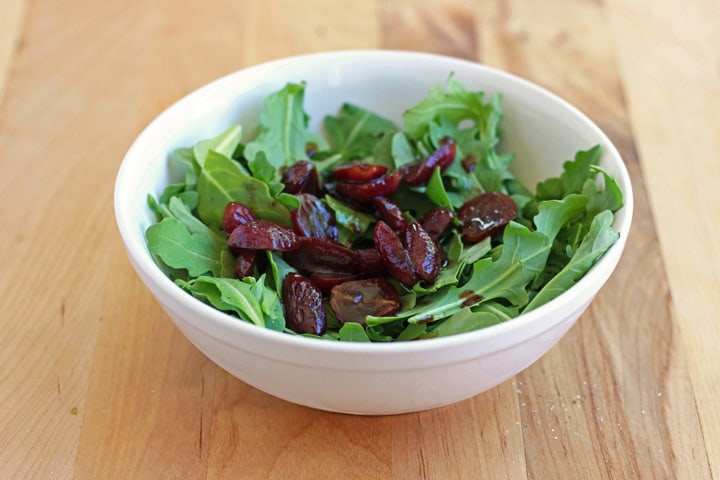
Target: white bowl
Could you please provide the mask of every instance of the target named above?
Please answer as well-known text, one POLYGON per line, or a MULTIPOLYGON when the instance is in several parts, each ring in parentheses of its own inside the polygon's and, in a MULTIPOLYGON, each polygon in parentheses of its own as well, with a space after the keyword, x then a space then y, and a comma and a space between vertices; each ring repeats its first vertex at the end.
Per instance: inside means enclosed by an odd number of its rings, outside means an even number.
POLYGON ((357 414, 393 414, 423 410, 449 404, 480 394, 522 371, 549 350, 577 320, 617 266, 627 238, 632 216, 633 200, 629 176, 620 155, 605 134, 581 112, 552 93, 518 77, 473 62, 430 54, 390 51, 341 51, 294 57, 251 67, 218 79, 183 98, 158 116, 135 140, 119 168, 115 191, 115 208, 119 230, 134 268, 175 324, 197 348, 231 374, 258 389, 291 402, 325 410, 357 414), (600 143, 603 150, 601 165, 615 177, 624 194, 625 205, 616 215, 614 226, 621 236, 599 262, 570 290, 548 303, 513 320, 473 332, 429 340, 387 344, 363 344, 317 340, 270 331, 217 311, 181 290, 157 268, 146 246, 144 232, 155 220, 145 201, 148 193, 158 195, 169 182, 168 155, 173 149, 213 136, 238 121, 246 132, 253 132, 265 97, 290 82, 307 81, 305 109, 311 116, 311 127, 319 132, 322 116, 335 113, 345 100, 369 108, 401 124, 401 113, 424 97, 432 85, 445 83, 451 71, 469 89, 503 94, 504 150, 517 153, 514 169, 519 178, 532 188, 538 180, 561 173, 563 161, 573 158, 575 152, 600 143))

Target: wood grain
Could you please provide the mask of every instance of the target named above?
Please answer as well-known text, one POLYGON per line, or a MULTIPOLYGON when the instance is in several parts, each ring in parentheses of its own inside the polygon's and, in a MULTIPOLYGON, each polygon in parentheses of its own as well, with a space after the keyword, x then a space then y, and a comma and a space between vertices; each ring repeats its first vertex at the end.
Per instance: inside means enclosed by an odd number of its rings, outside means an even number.
POLYGON ((717 196, 720 77, 715 46, 720 44, 720 26, 711 0, 686 3, 640 0, 566 1, 380 0, 372 1, 290 0, 191 2, 0 1, 0 95, 5 77, 5 97, 0 96, 0 225, 2 275, 0 285, 0 478, 368 478, 372 479, 557 478, 710 478, 720 472, 720 415, 714 405, 720 383, 717 317, 720 274, 717 196), (387 417, 357 417, 320 412, 272 398, 225 373, 196 350, 171 323, 129 266, 114 225, 112 198, 114 176, 127 147, 143 127, 171 102, 212 79, 251 64, 289 55, 340 48, 388 48, 427 51, 476 60, 525 76, 576 104, 606 131, 626 159, 635 190, 635 219, 625 255, 609 283, 570 333, 534 366, 487 393, 447 407, 421 413, 387 417))
POLYGON ((17 45, 18 38, 22 26, 25 5, 23 1, 19 0, 0 0, 0 27, 0 61, 0 103, 3 97, 6 78, 9 72, 17 45))
POLYGON ((574 479, 603 472, 611 479, 621 473, 630 477, 677 478, 678 471, 691 472, 698 478, 709 475, 707 452, 694 450, 668 434, 674 421, 683 424, 692 438, 701 439, 702 433, 684 358, 679 361, 676 352, 683 349, 669 306, 669 294, 660 252, 632 137, 618 70, 613 58, 612 39, 606 24, 596 21, 604 15, 604 5, 584 2, 545 2, 541 5, 518 2, 501 2, 493 15, 487 16, 482 31, 483 60, 536 81, 559 94, 589 114, 611 138, 628 164, 635 192, 635 219, 623 261, 607 289, 601 293, 575 329, 547 356, 534 367, 518 377, 530 392, 525 421, 544 442, 525 444, 532 457, 540 460, 528 467, 536 478, 548 478, 559 466, 574 479), (568 447, 589 433, 584 426, 597 424, 594 452, 568 447), (537 411, 551 407, 557 416, 556 421, 537 423, 537 411), (569 361, 583 367, 567 379, 562 364, 569 361), (648 275, 641 284, 636 281, 634 272, 644 272, 648 275), (559 391, 557 387, 572 385, 574 390, 559 391), (533 368, 538 368, 549 377, 541 378, 533 368), (630 322, 634 318, 646 319, 640 323, 630 322), (605 355, 587 355, 599 352, 605 355))
POLYGON ((716 368, 720 341, 720 305, 718 294, 720 290, 720 211, 715 207, 720 201, 716 180, 720 177, 720 164, 717 160, 720 144, 720 71, 716 45, 720 44, 720 19, 710 12, 718 6, 712 1, 689 2, 681 11, 670 1, 655 2, 650 10, 638 1, 621 2, 609 1, 610 24, 616 36, 623 38, 631 34, 633 41, 617 45, 617 56, 625 81, 630 115, 638 140, 638 150, 644 159, 643 169, 650 192, 649 196, 661 236, 662 256, 667 268, 681 341, 685 347, 690 379, 696 395, 696 403, 704 428, 703 438, 706 445, 712 472, 720 476, 720 412, 715 405, 720 393, 720 369, 716 368))

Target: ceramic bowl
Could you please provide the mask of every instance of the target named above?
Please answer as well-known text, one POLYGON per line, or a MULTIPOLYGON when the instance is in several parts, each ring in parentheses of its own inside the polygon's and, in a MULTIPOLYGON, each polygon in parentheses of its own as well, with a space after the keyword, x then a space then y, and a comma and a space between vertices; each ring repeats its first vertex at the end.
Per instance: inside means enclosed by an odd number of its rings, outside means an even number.
POLYGON ((340 51, 292 57, 244 69, 212 82, 187 95, 155 118, 132 144, 119 169, 114 196, 117 223, 130 260, 137 273, 178 328, 204 354, 237 378, 273 396, 317 409, 356 414, 395 414, 431 409, 475 396, 518 374, 554 346, 578 319, 615 269, 625 245, 631 223, 633 200, 629 176, 620 155, 606 135, 586 116, 561 98, 524 79, 474 62, 429 54, 392 51, 340 51), (355 103, 401 123, 401 113, 424 97, 431 86, 445 83, 451 71, 469 89, 501 94, 504 109, 502 150, 517 153, 513 169, 522 182, 533 187, 538 180, 559 175, 563 162, 574 157, 575 152, 600 143, 603 150, 601 165, 615 177, 624 194, 625 205, 616 215, 614 227, 620 234, 619 240, 576 285, 550 302, 515 319, 477 331, 442 338, 387 344, 366 344, 326 341, 269 331, 220 312, 185 293, 160 271, 146 247, 144 232, 156 219, 145 202, 148 194, 158 195, 173 179, 167 163, 171 150, 217 135, 232 123, 241 123, 245 132, 253 132, 266 96, 290 82, 306 81, 305 109, 311 117, 311 128, 319 132, 322 116, 335 113, 344 101, 355 103))

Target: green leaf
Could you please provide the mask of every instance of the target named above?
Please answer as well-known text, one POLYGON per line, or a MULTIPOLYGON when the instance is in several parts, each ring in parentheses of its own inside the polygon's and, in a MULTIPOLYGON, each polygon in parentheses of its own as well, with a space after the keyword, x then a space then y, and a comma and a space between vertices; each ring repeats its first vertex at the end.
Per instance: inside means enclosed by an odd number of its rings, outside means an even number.
POLYGON ((473 264, 477 261, 484 257, 491 249, 491 237, 487 237, 481 241, 471 245, 465 249, 462 253, 461 259, 464 263, 469 264, 473 264))
POLYGON ((622 192, 614 178, 606 170, 594 165, 590 167, 591 171, 596 172, 601 174, 603 178, 603 188, 598 188, 594 180, 588 179, 583 186, 582 193, 588 197, 589 201, 587 207, 588 214, 594 215, 604 210, 610 210, 612 213, 618 210, 624 205, 622 192))
POLYGON ((305 82, 298 84, 288 83, 284 88, 270 95, 265 99, 263 112, 260 117, 260 127, 254 140, 245 144, 244 155, 251 164, 257 155, 261 150, 267 155, 267 159, 278 171, 283 167, 300 160, 308 160, 306 149, 306 144, 316 138, 307 131, 308 117, 303 109, 305 82))
POLYGON ((376 144, 373 150, 372 155, 368 160, 369 162, 387 167, 390 171, 395 169, 396 167, 392 151, 393 139, 395 135, 399 134, 399 132, 388 132, 384 134, 376 144))
POLYGON ((330 195, 325 195, 324 200, 330 209, 332 209, 335 215, 335 219, 337 224, 345 228, 357 236, 361 236, 375 223, 376 219, 373 215, 355 210, 334 198, 330 195))
POLYGON ((413 149, 406 135, 402 132, 397 132, 392 137, 391 148, 391 152, 393 159, 395 168, 399 168, 406 164, 414 162, 417 160, 413 149))
POLYGON ((370 342, 370 339, 365 331, 364 327, 360 323, 348 322, 343 325, 339 330, 339 335, 338 339, 342 341, 357 342, 370 342))
POLYGON ((552 240, 539 232, 534 232, 512 221, 505 229, 503 236, 503 247, 499 258, 494 261, 490 258, 484 258, 475 263, 471 277, 467 283, 462 288, 473 293, 484 301, 503 298, 515 305, 525 304, 528 300, 525 288, 543 269, 549 253, 552 240))
POLYGON ((472 308, 466 307, 461 309, 440 323, 433 331, 439 336, 446 336, 469 332, 480 329, 506 321, 518 315, 517 309, 512 309, 504 306, 496 302, 487 302, 472 308))
MULTIPOLYGON (((277 168, 267 159, 267 155, 262 150, 255 155, 252 161, 248 161, 248 166, 253 177, 268 184, 276 183, 283 187, 285 186, 280 182, 274 182, 277 172, 277 168)), ((229 154, 224 156, 230 158, 229 154)))
POLYGON ((280 255, 275 252, 269 251, 265 251, 270 267, 271 276, 275 290, 279 294, 281 294, 282 286, 283 281, 288 274, 296 271, 293 267, 288 264, 280 255))
MULTIPOLYGON (((447 207, 454 210, 455 206, 449 198, 444 186, 440 167, 436 167, 433 172, 427 184, 426 193, 429 199, 439 206, 447 207)), ((462 204, 458 205, 458 207, 462 204)))
POLYGON ((402 332, 400 332, 395 340, 398 341, 406 341, 415 340, 426 335, 427 331, 427 324, 417 324, 409 323, 402 332))
POLYGON ((283 308, 280 298, 280 293, 267 286, 265 280, 267 275, 263 274, 256 279, 253 277, 247 277, 242 281, 251 285, 253 293, 259 302, 264 315, 265 327, 272 330, 279 331, 283 331, 286 326, 283 308))
POLYGON ((225 245, 220 252, 220 272, 219 276, 225 278, 233 278, 236 276, 235 267, 235 257, 229 250, 225 245))
POLYGON ((551 241, 555 239, 561 228, 571 220, 578 217, 583 214, 588 201, 586 196, 575 194, 571 194, 561 200, 547 200, 540 203, 538 207, 539 212, 534 218, 534 222, 538 231, 542 233, 551 241))
POLYGON ((242 130, 240 125, 233 125, 216 137, 201 141, 194 145, 193 149, 193 153, 196 163, 202 168, 207 157, 208 152, 212 150, 227 157, 231 158, 242 138, 242 130))
POLYGON ((216 244, 218 249, 222 249, 226 244, 226 240, 224 234, 210 228, 199 219, 193 215, 188 205, 183 202, 178 196, 170 198, 168 205, 168 209, 171 214, 185 225, 191 233, 208 237, 216 244))
POLYGON ((336 117, 326 116, 324 120, 324 126, 329 138, 333 152, 340 154, 343 162, 355 159, 361 159, 372 154, 378 141, 385 133, 398 130, 394 123, 361 107, 347 103, 344 103, 336 117))
POLYGON ((252 210, 256 217, 272 221, 287 226, 291 226, 290 211, 279 200, 272 197, 267 184, 246 174, 237 162, 223 155, 210 151, 203 166, 197 187, 200 198, 198 213, 201 220, 208 225, 218 226, 222 224, 222 216, 227 203, 234 201, 242 203, 252 210))
POLYGON ((184 173, 186 189, 194 189, 199 175, 200 167, 196 160, 193 148, 189 147, 182 147, 176 149, 172 152, 170 165, 172 173, 173 167, 182 169, 184 173))
POLYGON ((493 136, 503 112, 498 109, 500 100, 489 103, 484 103, 484 93, 467 91, 461 83, 451 76, 447 82, 447 92, 444 92, 441 86, 435 86, 431 88, 426 98, 405 112, 403 116, 405 126, 404 131, 412 138, 419 138, 428 132, 430 123, 441 117, 445 117, 456 124, 464 120, 474 121, 483 136, 488 133, 493 136))
POLYGON ((580 194, 587 180, 593 178, 595 173, 592 166, 599 162, 601 154, 601 148, 599 144, 588 150, 578 151, 572 161, 568 161, 563 164, 563 172, 559 178, 555 177, 550 178, 538 183, 536 190, 540 199, 558 199, 570 194, 575 193, 580 194))
POLYGON ((210 272, 215 276, 219 276, 221 271, 221 262, 220 257, 222 249, 213 238, 203 234, 191 233, 187 226, 177 219, 172 217, 167 217, 158 223, 150 226, 146 232, 147 243, 149 251, 163 260, 165 264, 176 269, 186 269, 191 276, 196 277, 210 272))
POLYGON ((253 290, 253 285, 236 279, 201 276, 184 284, 183 288, 195 296, 209 303, 217 309, 227 312, 233 312, 241 318, 262 327, 266 327, 262 308, 253 290))
POLYGON ((529 311, 553 299, 568 289, 595 264, 595 263, 615 242, 620 235, 611 228, 613 217, 611 211, 607 210, 596 215, 591 224, 590 230, 567 265, 543 287, 527 306, 524 311, 529 311))
POLYGON ((474 171, 475 175, 482 187, 484 191, 497 191, 503 193, 509 193, 506 185, 514 181, 515 179, 514 175, 510 172, 509 167, 514 155, 510 154, 501 154, 494 150, 490 150, 487 154, 478 161, 474 171))

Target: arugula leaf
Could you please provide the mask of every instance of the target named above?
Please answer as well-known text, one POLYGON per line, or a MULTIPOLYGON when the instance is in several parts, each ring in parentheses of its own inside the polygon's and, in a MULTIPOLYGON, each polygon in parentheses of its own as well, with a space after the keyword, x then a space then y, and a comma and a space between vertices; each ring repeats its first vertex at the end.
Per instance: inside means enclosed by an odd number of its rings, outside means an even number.
POLYGON ((393 122, 363 108, 346 102, 340 109, 336 117, 328 116, 324 117, 324 126, 329 138, 333 151, 341 155, 342 161, 347 161, 355 159, 361 159, 372 154, 379 139, 386 133, 398 130, 393 122))
POLYGON ((151 253, 158 256, 167 265, 176 269, 186 269, 191 276, 196 277, 210 272, 215 276, 220 276, 221 262, 220 257, 222 249, 218 245, 214 238, 200 233, 192 233, 184 223, 176 218, 166 217, 158 223, 150 226, 146 231, 147 246, 151 253))
POLYGON ((355 210, 336 199, 330 195, 325 195, 324 200, 330 209, 332 209, 335 215, 335 219, 337 224, 345 228, 355 236, 361 236, 377 221, 373 215, 355 210))
POLYGON ((481 157, 476 165, 474 172, 484 191, 497 191, 503 193, 509 193, 507 184, 516 180, 509 168, 510 164, 514 157, 514 154, 501 154, 494 150, 490 150, 485 156, 481 157))
POLYGON ((397 132, 392 136, 391 147, 391 152, 395 168, 399 168, 404 165, 416 161, 415 153, 406 135, 402 132, 397 132))
POLYGON ((284 315, 283 307, 279 297, 280 293, 267 286, 265 282, 266 274, 262 273, 257 279, 250 277, 243 279, 243 282, 250 284, 252 291, 259 303, 263 314, 266 328, 277 331, 283 331, 286 325, 284 315))
POLYGON ((450 199, 443 183, 442 175, 439 167, 436 167, 433 172, 427 184, 426 193, 429 199, 439 206, 447 207, 453 209, 462 205, 463 201, 461 200, 459 204, 455 205, 450 199))
POLYGON ((251 284, 235 279, 200 276, 196 278, 181 284, 182 288, 194 296, 207 302, 219 310, 236 313, 239 317, 262 327, 266 327, 262 309, 251 284))
POLYGON ((282 285, 283 281, 288 274, 296 271, 293 267, 288 264, 280 255, 275 252, 269 251, 265 251, 270 267, 270 272, 274 287, 277 293, 281 295, 282 285))
POLYGON ((491 237, 487 237, 481 241, 471 245, 463 251, 461 256, 461 260, 467 264, 472 264, 479 260, 487 254, 491 249, 491 237))
POLYGON ((458 124, 464 120, 475 121, 483 136, 493 136, 502 115, 498 109, 500 100, 489 103, 484 103, 484 92, 470 92, 457 80, 451 76, 447 82, 447 92, 444 92, 441 86, 437 85, 431 88, 427 97, 403 114, 404 124, 404 131, 412 138, 416 139, 428 132, 430 123, 440 117, 444 117, 458 124))
POLYGON ((585 183, 582 189, 582 193, 589 199, 587 209, 589 214, 594 215, 604 210, 609 210, 612 212, 619 210, 623 205, 622 193, 615 179, 605 170, 593 164, 590 168, 592 172, 602 174, 604 182, 603 188, 600 190, 592 179, 588 179, 585 183))
POLYGON ((390 171, 396 168, 392 150, 394 136, 400 134, 400 132, 388 132, 383 134, 373 149, 371 159, 370 157, 369 162, 387 167, 390 171))
POLYGON ((242 129, 240 125, 233 125, 216 137, 201 141, 195 144, 192 149, 195 161, 202 168, 210 150, 231 158, 242 138, 242 129))
POLYGON ((433 331, 439 336, 446 336, 464 333, 488 327, 511 319, 518 315, 518 308, 507 307, 497 302, 486 302, 471 308, 467 307, 461 309, 457 312, 441 322, 433 331))
POLYGON ((370 339, 365 331, 364 327, 360 323, 348 322, 343 325, 339 330, 339 334, 338 339, 342 341, 361 342, 370 342, 370 339))
POLYGON ((616 241, 620 235, 611 228, 613 217, 611 211, 607 210, 597 214, 593 220, 589 231, 580 244, 577 250, 566 266, 545 285, 525 308, 524 311, 529 311, 553 299, 568 289, 583 275, 591 268, 594 264, 616 241))
POLYGON ((291 227, 290 211, 279 200, 272 197, 267 184, 245 173, 239 163, 217 152, 210 151, 202 168, 197 187, 200 198, 198 206, 198 215, 205 224, 218 226, 222 224, 222 216, 227 203, 238 200, 251 209, 258 218, 270 220, 291 227))
POLYGON ((265 99, 264 108, 260 117, 260 127, 254 140, 245 145, 244 154, 249 163, 253 162, 258 152, 263 151, 267 155, 267 159, 278 171, 283 167, 300 160, 308 160, 306 149, 306 144, 315 139, 314 135, 310 134, 307 129, 308 117, 303 108, 304 94, 306 84, 303 82, 298 84, 289 83, 282 89, 270 95, 265 99))
POLYGON ((200 167, 195 158, 194 149, 191 147, 176 148, 172 153, 170 165, 172 171, 172 166, 181 169, 184 173, 184 183, 187 189, 194 189, 200 172, 200 167))
POLYGON ((538 208, 539 212, 533 219, 538 231, 542 233, 548 238, 554 240, 561 228, 571 220, 577 217, 583 213, 588 202, 587 196, 575 194, 571 194, 560 200, 547 200, 540 203, 538 208))
POLYGON ((468 281, 462 288, 473 293, 484 301, 501 298, 508 300, 512 305, 524 305, 528 300, 525 288, 530 281, 542 271, 549 253, 552 240, 540 232, 534 232, 515 222, 511 222, 505 229, 503 236, 503 244, 500 256, 495 262, 490 258, 483 258, 474 264, 472 275, 468 281))
POLYGON ((542 200, 551 199, 558 199, 573 193, 582 193, 583 188, 587 180, 593 178, 594 174, 593 166, 599 162, 601 154, 601 147, 597 145, 588 150, 578 151, 572 161, 566 161, 563 165, 563 171, 560 177, 552 177, 538 183, 536 189, 538 199, 542 200))
POLYGON ((192 214, 190 207, 181 200, 178 196, 170 197, 168 204, 168 210, 171 215, 181 221, 188 229, 193 234, 208 236, 217 245, 219 249, 226 245, 225 237, 220 232, 210 228, 199 219, 192 214))

